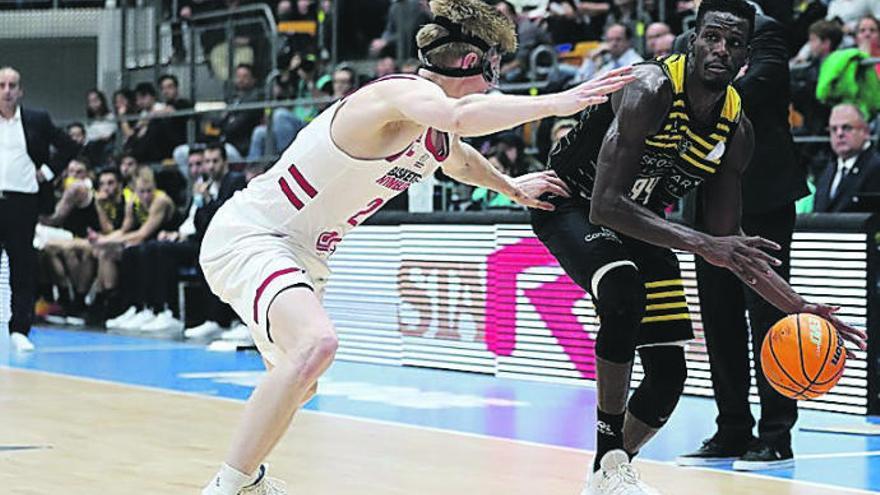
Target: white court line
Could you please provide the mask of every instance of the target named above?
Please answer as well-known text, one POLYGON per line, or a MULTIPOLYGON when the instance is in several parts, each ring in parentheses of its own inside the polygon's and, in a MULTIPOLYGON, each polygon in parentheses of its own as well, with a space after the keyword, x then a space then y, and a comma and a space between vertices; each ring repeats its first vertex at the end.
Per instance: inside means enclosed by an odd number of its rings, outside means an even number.
POLYGON ((839 458, 860 457, 869 457, 880 456, 880 451, 865 451, 863 452, 847 452, 841 453, 819 454, 796 455, 794 460, 804 460, 827 459, 839 458))
POLYGON ((133 344, 125 345, 94 345, 72 346, 58 346, 38 347, 32 352, 36 354, 45 354, 108 352, 156 351, 163 350, 190 349, 203 349, 205 346, 181 343, 179 344, 160 344, 138 345, 133 344))
MULTIPOLYGON (((556 450, 587 455, 593 454, 593 451, 517 439, 511 439, 467 432, 368 418, 344 414, 300 409, 300 413, 320 415, 368 423, 407 428, 466 437, 556 450)), ((698 470, 716 474, 761 479, 769 481, 788 483, 826 489, 831 489, 850 494, 867 495, 877 495, 878 492, 867 490, 802 480, 776 477, 762 474, 697 467, 679 468, 674 462, 660 461, 638 457, 637 462, 641 462, 674 467, 686 470, 698 470)), ((169 394, 191 398, 203 398, 242 404, 243 400, 217 396, 210 396, 195 392, 186 392, 150 386, 131 384, 107 380, 83 377, 39 370, 26 369, 0 365, 0 370, 4 369, 45 375, 101 384, 107 384, 169 394)))

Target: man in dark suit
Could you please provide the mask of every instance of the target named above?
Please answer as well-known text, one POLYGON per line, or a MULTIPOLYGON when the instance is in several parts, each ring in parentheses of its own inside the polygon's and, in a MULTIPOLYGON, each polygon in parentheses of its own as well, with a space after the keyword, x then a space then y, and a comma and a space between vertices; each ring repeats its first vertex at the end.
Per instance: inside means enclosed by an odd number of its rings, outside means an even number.
POLYGON ((1 67, 0 72, 0 248, 6 251, 9 259, 12 311, 9 327, 13 349, 19 351, 33 350, 33 345, 28 337, 33 318, 36 264, 36 256, 32 245, 39 209, 39 198, 40 184, 50 182, 78 151, 79 147, 64 131, 54 126, 48 113, 42 110, 24 108, 18 104, 23 94, 20 74, 12 67, 1 67), (58 150, 56 161, 50 161, 50 144, 58 150))
POLYGON ((814 205, 814 212, 848 212, 867 211, 866 207, 858 203, 858 195, 865 192, 880 193, 880 153, 870 147, 870 130, 860 110, 852 104, 840 104, 833 108, 829 121, 831 143, 836 159, 829 164, 818 179, 814 205))
MULTIPOLYGON (((755 423, 749 407, 750 367, 748 348, 749 331, 757 349, 770 327, 785 315, 744 285, 730 272, 713 266, 698 257, 697 271, 703 326, 710 361, 715 399, 719 412, 716 420, 718 432, 695 452, 677 458, 680 465, 707 465, 732 463, 735 470, 751 470, 784 467, 793 463, 790 431, 797 419, 797 404, 772 389, 760 371, 760 353, 755 353, 756 378, 761 407, 758 439, 752 433, 755 423), (745 321, 748 309, 749 324, 745 321)), ((742 190, 743 205, 742 228, 747 235, 760 236, 775 242, 783 248, 772 254, 783 263, 773 267, 787 281, 790 270, 790 245, 796 217, 794 202, 807 194, 805 170, 798 164, 788 122, 788 110, 790 98, 787 38, 783 26, 758 10, 747 71, 733 84, 742 97, 745 112, 754 125, 755 149, 751 162, 743 177, 742 190)), ((692 36, 687 32, 675 44, 680 48, 692 36)))

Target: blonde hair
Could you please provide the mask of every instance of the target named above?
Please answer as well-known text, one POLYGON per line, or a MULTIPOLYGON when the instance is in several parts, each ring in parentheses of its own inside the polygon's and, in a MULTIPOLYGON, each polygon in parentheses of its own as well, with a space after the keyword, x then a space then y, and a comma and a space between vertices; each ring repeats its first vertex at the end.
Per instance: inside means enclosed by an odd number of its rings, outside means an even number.
POLYGON ((155 176, 152 169, 148 166, 140 166, 136 174, 135 183, 136 187, 138 183, 150 184, 154 189, 156 186, 155 176))
MULTIPOLYGON (((517 45, 515 25, 506 17, 482 0, 432 0, 429 5, 434 16, 445 17, 462 26, 464 34, 480 38, 491 46, 497 46, 502 53, 513 53, 517 45)), ((449 66, 472 51, 482 56, 482 50, 468 43, 455 42, 437 47, 424 55, 430 63, 440 66, 449 66)), ((416 36, 417 45, 420 49, 449 34, 448 30, 437 24, 428 23, 419 30, 416 36)))

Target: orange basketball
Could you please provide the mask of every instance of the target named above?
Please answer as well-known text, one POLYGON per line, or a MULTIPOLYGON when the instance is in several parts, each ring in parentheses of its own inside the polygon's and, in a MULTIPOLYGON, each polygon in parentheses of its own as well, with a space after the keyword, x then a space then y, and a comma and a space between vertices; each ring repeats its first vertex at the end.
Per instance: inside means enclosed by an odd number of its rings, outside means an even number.
POLYGON ((846 352, 835 328, 826 320, 814 314, 792 314, 778 321, 769 331, 762 345, 761 356, 763 373, 773 388, 786 397, 799 400, 809 400, 823 395, 836 385, 843 373, 846 360, 846 352))

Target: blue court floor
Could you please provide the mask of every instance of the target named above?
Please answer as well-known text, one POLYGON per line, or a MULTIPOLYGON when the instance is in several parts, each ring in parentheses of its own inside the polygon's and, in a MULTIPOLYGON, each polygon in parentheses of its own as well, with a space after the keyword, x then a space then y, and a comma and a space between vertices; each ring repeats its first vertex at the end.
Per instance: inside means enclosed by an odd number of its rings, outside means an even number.
MULTIPOLYGON (((508 380, 482 375, 432 370, 337 362, 320 383, 318 395, 305 408, 327 413, 587 450, 594 449, 595 390, 591 388, 508 380)), ((12 355, 4 348, 0 350, 0 365, 203 395, 245 400, 263 372, 262 360, 255 352, 208 352, 203 346, 170 341, 83 332, 38 328, 30 335, 38 350, 32 354, 12 355)), ((880 435, 875 437, 795 431, 793 436, 797 460, 795 468, 759 473, 765 475, 880 493, 880 435)), ((713 430, 715 407, 709 399, 684 398, 666 427, 641 453, 646 458, 663 462, 672 461, 676 455, 696 448, 713 430)), ((864 417, 802 410, 799 426, 819 426, 865 423, 864 417)))

